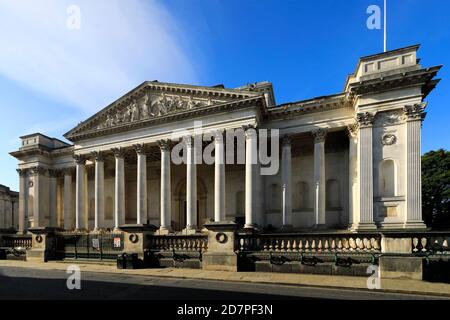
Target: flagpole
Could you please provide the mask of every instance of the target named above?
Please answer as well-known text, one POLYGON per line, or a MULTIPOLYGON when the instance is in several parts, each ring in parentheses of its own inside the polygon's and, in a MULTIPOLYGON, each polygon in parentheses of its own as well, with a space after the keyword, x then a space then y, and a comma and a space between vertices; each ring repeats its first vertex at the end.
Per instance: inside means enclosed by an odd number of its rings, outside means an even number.
POLYGON ((384 52, 388 51, 387 50, 387 0, 384 0, 384 52))

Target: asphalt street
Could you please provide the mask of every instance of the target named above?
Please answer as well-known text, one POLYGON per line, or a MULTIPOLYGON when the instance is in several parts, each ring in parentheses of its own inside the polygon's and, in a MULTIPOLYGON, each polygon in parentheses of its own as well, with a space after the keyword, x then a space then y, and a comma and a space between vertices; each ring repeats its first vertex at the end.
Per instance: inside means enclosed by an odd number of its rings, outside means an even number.
POLYGON ((29 268, 0 267, 0 299, 57 299, 112 300, 116 299, 151 300, 251 300, 308 299, 345 299, 384 300, 437 299, 436 297, 371 291, 280 285, 203 280, 197 280, 114 274, 86 272, 81 272, 81 289, 68 290, 67 285, 67 280, 69 276, 66 272, 58 270, 40 270, 29 268))

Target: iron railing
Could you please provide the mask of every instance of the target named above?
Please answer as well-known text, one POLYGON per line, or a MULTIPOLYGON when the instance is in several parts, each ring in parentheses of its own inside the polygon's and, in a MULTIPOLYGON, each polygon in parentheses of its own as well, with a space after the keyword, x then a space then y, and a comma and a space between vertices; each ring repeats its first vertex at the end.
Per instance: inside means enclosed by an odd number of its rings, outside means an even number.
POLYGON ((101 260, 116 259, 118 254, 124 251, 124 237, 123 233, 92 233, 94 234, 84 233, 64 232, 58 234, 56 238, 57 243, 56 247, 57 253, 60 258, 79 259, 97 259, 101 260))

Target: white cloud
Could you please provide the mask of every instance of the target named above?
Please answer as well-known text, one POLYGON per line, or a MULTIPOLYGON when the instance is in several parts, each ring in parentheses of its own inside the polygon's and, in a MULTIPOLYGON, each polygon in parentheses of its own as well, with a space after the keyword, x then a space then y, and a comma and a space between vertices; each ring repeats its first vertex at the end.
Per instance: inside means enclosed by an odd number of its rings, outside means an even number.
POLYGON ((87 113, 95 112, 124 93, 145 80, 154 80, 197 83, 197 79, 181 41, 182 34, 173 18, 161 4, 155 1, 125 0, 75 0, 71 1, 51 0, 0 0, 0 74, 36 91, 52 97, 57 100, 81 108, 87 113), (69 15, 66 11, 70 5, 77 5, 81 10, 81 30, 71 30, 66 26, 69 15))

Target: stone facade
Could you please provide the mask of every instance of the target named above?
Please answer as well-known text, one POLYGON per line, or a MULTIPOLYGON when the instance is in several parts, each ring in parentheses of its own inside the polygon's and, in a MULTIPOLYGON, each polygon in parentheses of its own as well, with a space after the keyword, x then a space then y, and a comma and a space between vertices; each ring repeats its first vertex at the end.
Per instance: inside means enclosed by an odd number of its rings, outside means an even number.
POLYGON ((22 147, 11 154, 19 160, 20 190, 18 228, 22 233, 31 227, 59 227, 67 229, 116 229, 125 224, 152 224, 160 228, 160 234, 175 231, 189 233, 200 231, 208 221, 235 221, 238 225, 256 229, 289 227, 296 229, 318 228, 364 230, 425 228, 421 215, 420 146, 421 123, 425 116, 425 98, 438 82, 435 77, 441 67, 422 68, 416 56, 419 45, 361 58, 354 72, 346 80, 343 93, 279 105, 277 105, 271 83, 263 82, 232 89, 221 86, 208 87, 157 82, 145 82, 64 135, 72 144, 37 133, 22 137, 22 147), (260 175, 266 165, 255 160, 261 148, 261 138, 253 134, 256 128, 279 132, 279 150, 270 150, 280 155, 280 168, 275 175, 260 175), (223 144, 224 130, 239 129, 246 152, 242 163, 224 164, 225 154, 232 152, 223 144), (204 141, 199 147, 186 140, 186 164, 174 164, 170 155, 179 139, 212 132, 215 136, 214 142, 204 141), (198 164, 194 162, 196 152, 210 147, 209 143, 215 147, 214 164, 198 164), (203 123, 199 133, 196 127, 198 121, 203 123))
POLYGON ((7 186, 0 185, 0 229, 12 229, 10 228, 18 229, 19 215, 18 216, 19 208, 19 193, 12 191, 7 186))

